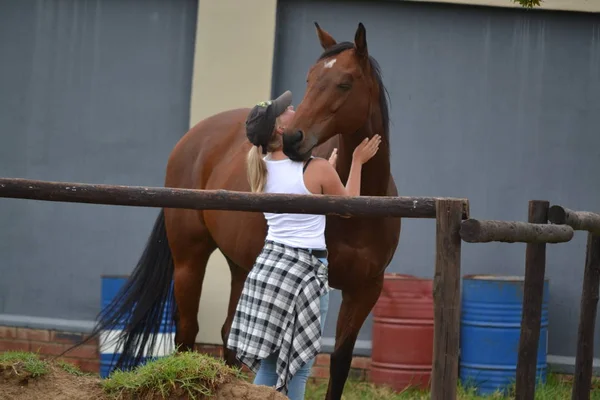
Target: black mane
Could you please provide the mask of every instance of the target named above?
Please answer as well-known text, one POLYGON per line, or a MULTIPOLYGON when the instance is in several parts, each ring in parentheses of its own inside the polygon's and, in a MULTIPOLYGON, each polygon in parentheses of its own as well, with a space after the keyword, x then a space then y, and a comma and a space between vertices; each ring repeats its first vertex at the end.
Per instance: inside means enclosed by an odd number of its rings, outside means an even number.
MULTIPOLYGON (((373 57, 369 55, 369 59, 370 65, 377 83, 380 88, 380 95, 379 100, 384 132, 380 134, 384 140, 389 141, 389 108, 388 104, 389 98, 389 94, 383 83, 381 70, 378 62, 373 57)), ((340 42, 326 50, 321 54, 317 61, 337 55, 347 50, 355 48, 354 42, 340 42)))

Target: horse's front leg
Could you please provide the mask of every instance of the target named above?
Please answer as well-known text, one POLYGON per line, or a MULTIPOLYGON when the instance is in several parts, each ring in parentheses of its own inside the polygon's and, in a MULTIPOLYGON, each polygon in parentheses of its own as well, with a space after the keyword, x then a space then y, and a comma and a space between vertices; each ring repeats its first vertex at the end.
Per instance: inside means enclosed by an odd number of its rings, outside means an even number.
POLYGON ((377 301, 381 292, 383 283, 383 273, 381 276, 372 280, 356 289, 342 292, 342 302, 339 313, 337 322, 335 348, 330 361, 330 376, 326 399, 329 400, 340 400, 342 396, 343 390, 350 370, 352 359, 354 346, 361 328, 364 322, 377 301))

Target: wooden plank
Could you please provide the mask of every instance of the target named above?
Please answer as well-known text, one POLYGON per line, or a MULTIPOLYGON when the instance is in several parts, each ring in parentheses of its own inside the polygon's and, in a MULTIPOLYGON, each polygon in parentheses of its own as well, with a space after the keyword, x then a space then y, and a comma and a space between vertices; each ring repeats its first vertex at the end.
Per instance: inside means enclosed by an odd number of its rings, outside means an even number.
POLYGON ((559 243, 571 241, 574 233, 572 227, 565 225, 549 225, 544 222, 536 224, 517 221, 506 221, 469 219, 462 222, 460 232, 461 238, 467 242, 472 243, 502 242, 513 243, 521 242, 524 243, 559 243))
POLYGON ((579 321, 577 348, 575 365, 574 382, 572 389, 572 400, 589 400, 591 387, 593 360, 595 323, 597 314, 597 306, 599 298, 600 278, 600 236, 590 232, 588 235, 586 259, 584 272, 579 321))
POLYGON ((461 240, 459 232, 461 223, 462 205, 460 201, 443 199, 436 202, 437 215, 436 226, 436 258, 434 284, 434 339, 431 393, 431 400, 455 400, 457 393, 460 322, 460 280, 461 258, 461 240))
POLYGON ((600 214, 583 211, 574 211, 564 207, 555 205, 550 208, 548 214, 548 220, 554 224, 565 224, 570 226, 575 230, 583 230, 595 233, 595 234, 600 235, 600 214))
MULTIPOLYGON (((153 187, 123 186, 43 181, 23 179, 0 178, 0 197, 62 202, 114 205, 144 207, 175 208, 263 212, 337 215, 349 217, 354 216, 415 218, 436 218, 436 197, 391 197, 361 196, 357 197, 314 195, 263 194, 220 190, 199 190, 153 187)), ((457 199, 461 205, 461 215, 466 219, 469 214, 469 204, 467 199, 457 199)))
MULTIPOLYGON (((521 322, 521 328, 516 376, 515 400, 534 400, 535 395, 536 375, 537 354, 540 332, 543 294, 546 260, 546 243, 527 243, 522 317, 521 322)), ((549 202, 533 200, 529 202, 528 222, 538 224, 547 223, 548 217, 549 202)))

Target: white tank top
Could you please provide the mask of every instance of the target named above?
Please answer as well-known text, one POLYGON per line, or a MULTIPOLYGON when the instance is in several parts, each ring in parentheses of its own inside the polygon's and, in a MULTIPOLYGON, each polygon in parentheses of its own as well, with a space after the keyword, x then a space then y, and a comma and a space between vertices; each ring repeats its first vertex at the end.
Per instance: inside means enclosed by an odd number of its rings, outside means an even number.
MULTIPOLYGON (((315 249, 326 249, 324 232, 326 223, 326 215, 302 214, 296 214, 286 213, 282 214, 270 213, 264 213, 268 226, 267 240, 269 240, 293 247, 315 249)), ((264 192, 269 193, 302 194, 313 194, 305 187, 303 172, 304 163, 288 159, 278 160, 271 160, 269 154, 264 158, 267 168, 267 177, 264 192)))

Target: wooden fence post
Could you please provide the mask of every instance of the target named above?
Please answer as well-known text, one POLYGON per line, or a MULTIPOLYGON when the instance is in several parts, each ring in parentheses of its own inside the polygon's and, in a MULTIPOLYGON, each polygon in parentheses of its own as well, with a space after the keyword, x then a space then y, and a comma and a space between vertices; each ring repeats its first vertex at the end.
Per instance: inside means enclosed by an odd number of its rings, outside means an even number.
MULTIPOLYGON (((534 400, 535 393, 538 345, 539 341, 545 271, 546 257, 546 243, 528 243, 526 249, 526 259, 522 318, 516 377, 516 387, 515 400, 534 400)), ((548 217, 549 201, 531 200, 529 204, 528 222, 542 224, 547 223, 548 217)))
POLYGON ((460 324, 460 279, 461 245, 460 229, 463 212, 463 202, 447 199, 438 199, 436 203, 436 261, 433 293, 434 299, 434 333, 433 362, 431 388, 431 400, 455 400, 457 390, 460 324))
POLYGON ((599 297, 600 277, 600 214, 586 211, 574 211, 558 205, 554 205, 549 210, 547 219, 554 224, 564 224, 570 226, 575 230, 588 231, 588 236, 585 265, 580 306, 580 317, 579 321, 577 349, 575 364, 574 383, 572 389, 572 400, 589 400, 591 387, 593 360, 595 322, 597 313, 597 306, 599 297))
POLYGON ((594 333, 599 295, 600 275, 600 236, 589 231, 588 236, 586 258, 584 273, 579 324, 578 331, 578 337, 574 378, 574 383, 572 389, 572 400, 589 400, 590 396, 593 360, 594 338, 594 333))
POLYGON ((546 243, 564 243, 570 241, 574 234, 574 230, 571 226, 547 224, 549 212, 549 203, 545 201, 529 201, 529 209, 528 222, 469 219, 461 223, 460 235, 462 239, 470 243, 502 242, 509 243, 527 243, 523 302, 516 377, 516 399, 523 400, 533 400, 535 393, 537 362, 537 353, 540 332, 545 270, 546 243))

